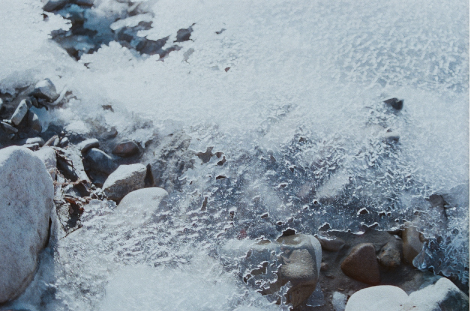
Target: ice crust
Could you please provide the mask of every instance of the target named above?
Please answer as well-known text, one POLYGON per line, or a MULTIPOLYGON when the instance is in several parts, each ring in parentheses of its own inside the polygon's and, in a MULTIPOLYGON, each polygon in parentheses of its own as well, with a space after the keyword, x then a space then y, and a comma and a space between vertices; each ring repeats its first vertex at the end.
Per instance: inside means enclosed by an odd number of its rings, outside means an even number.
MULTIPOLYGON (((125 20, 123 3, 112 0, 96 0, 86 26, 105 35, 111 28, 152 20, 152 28, 138 33, 153 41, 170 35, 169 45, 173 44, 177 30, 194 24, 190 41, 177 43, 183 48, 164 57, 140 55, 113 41, 76 62, 50 38, 50 31, 71 27, 63 17, 50 13, 44 21, 40 1, 4 0, 0 2, 2 40, 0 44, 0 91, 2 95, 49 77, 60 92, 65 88, 77 96, 62 108, 37 113, 46 128, 48 122, 64 123, 66 130, 90 136, 112 128, 142 145, 181 131, 191 137, 190 150, 203 153, 209 147, 224 153, 227 162, 221 167, 215 155, 206 164, 194 156, 194 166, 180 177, 182 186, 169 194, 167 211, 155 217, 154 223, 140 228, 107 224, 114 206, 95 202, 86 207, 84 228, 60 240, 48 263, 32 284, 40 290, 28 292, 15 303, 16 307, 32 306, 37 309, 184 309, 266 309, 287 308, 272 305, 267 298, 254 295, 241 280, 245 271, 253 268, 236 257, 225 257, 221 250, 228 240, 244 237, 274 239, 289 227, 306 234, 315 234, 326 222, 331 229, 359 231, 370 225, 386 231, 400 226, 404 220, 413 221, 430 240, 416 260, 416 266, 455 275, 468 284, 468 3, 464 1, 308 1, 144 1, 150 11, 125 20), (425 199, 435 193, 443 195, 450 206, 446 218, 425 199), (405 98, 404 110, 392 112, 381 103, 390 97, 405 98), (388 128, 400 135, 399 143, 393 146, 382 139, 388 128), (213 296, 212 303, 199 301, 212 294, 210 282, 220 283, 221 297, 213 296), (141 299, 127 305, 120 288, 135 292, 141 299), (199 290, 186 301, 181 301, 182 286, 199 290), (161 288, 160 280, 170 280, 172 287, 161 288), (204 260, 220 274, 204 268, 204 260), (102 105, 112 105, 114 112, 102 109, 102 105), (364 207, 369 214, 357 214, 364 207), (206 210, 200 210, 206 197, 206 210), (126 277, 134 281, 127 286, 126 277)), ((262 282, 276 277, 269 271, 262 282)), ((152 151, 143 156, 151 159, 152 151)))

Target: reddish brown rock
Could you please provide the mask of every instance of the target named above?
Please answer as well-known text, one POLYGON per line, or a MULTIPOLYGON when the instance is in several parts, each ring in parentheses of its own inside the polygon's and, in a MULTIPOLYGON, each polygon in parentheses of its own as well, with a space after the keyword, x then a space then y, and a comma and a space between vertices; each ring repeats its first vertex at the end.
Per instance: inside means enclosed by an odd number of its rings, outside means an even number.
POLYGON ((364 243, 355 246, 341 264, 341 268, 344 273, 345 274, 350 277, 361 282, 373 285, 377 285, 380 281, 380 276, 379 267, 376 256, 374 245, 370 243, 364 243))
POLYGON ((139 148, 137 144, 135 142, 131 141, 127 141, 119 144, 113 149, 112 153, 118 156, 123 157, 129 157, 139 153, 139 148))

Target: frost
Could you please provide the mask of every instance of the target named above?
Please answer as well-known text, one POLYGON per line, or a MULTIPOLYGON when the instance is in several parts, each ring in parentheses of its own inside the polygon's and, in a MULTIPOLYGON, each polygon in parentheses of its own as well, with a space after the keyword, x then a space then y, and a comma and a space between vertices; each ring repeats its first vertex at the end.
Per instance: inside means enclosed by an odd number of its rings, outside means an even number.
MULTIPOLYGON (((50 39, 52 30, 64 34, 70 26, 62 17, 79 8, 49 14, 45 21, 38 1, 2 1, 0 8, 5 17, 0 23, 0 64, 0 97, 14 96, 17 89, 50 77, 59 92, 66 90, 72 95, 64 106, 36 112, 44 126, 54 123, 64 125, 66 132, 91 137, 118 131, 119 138, 135 140, 146 150, 141 161, 155 165, 158 183, 169 191, 168 210, 154 216, 154 222, 136 230, 108 224, 114 212, 112 204, 91 202, 83 218, 84 228, 59 241, 54 253, 53 276, 42 279, 51 295, 38 304, 38 294, 24 297, 18 303, 49 309, 262 309, 289 308, 270 304, 283 296, 281 292, 268 299, 255 293, 266 282, 275 277, 275 259, 265 259, 272 270, 246 284, 242 281, 245 271, 258 268, 260 263, 244 263, 245 254, 226 250, 242 250, 243 239, 274 240, 287 228, 314 235, 321 228, 360 232, 371 225, 383 230, 399 229, 405 220, 412 221, 430 240, 415 262, 420 268, 455 276, 468 284, 468 3, 461 1, 371 1, 366 5, 349 1, 202 1, 143 1, 132 7, 126 1, 100 0, 86 10, 84 28, 97 33, 94 38, 84 36, 78 63, 50 39), (177 43, 179 48, 160 56, 136 51, 137 39, 156 40, 169 37, 163 49, 173 47, 178 31, 192 26, 191 40, 177 43), (126 29, 136 35, 127 45, 115 41, 113 30, 126 29), (432 194, 442 195, 449 205, 445 210, 433 209, 428 200, 432 194), (405 100, 401 111, 390 110, 382 101, 395 97, 405 100), (125 301, 121 292, 135 290, 141 301, 125 301), (195 297, 211 296, 220 285, 221 294, 205 305, 195 297), (160 284, 151 284, 150 279, 169 280, 173 288, 162 289, 160 284), (189 289, 197 291, 184 301, 180 296, 189 289), (172 298, 173 305, 168 307, 165 297, 172 298)), ((69 39, 72 46, 79 41, 69 39)))

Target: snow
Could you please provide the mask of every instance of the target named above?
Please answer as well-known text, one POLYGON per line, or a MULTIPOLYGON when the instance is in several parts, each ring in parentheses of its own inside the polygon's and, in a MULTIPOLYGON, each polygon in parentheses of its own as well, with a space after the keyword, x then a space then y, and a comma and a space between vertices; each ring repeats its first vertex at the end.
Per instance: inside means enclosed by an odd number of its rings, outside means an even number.
MULTIPOLYGON (((271 219, 312 235, 326 222, 334 229, 357 231, 378 221, 381 230, 400 226, 397 220, 413 218, 414 208, 426 210, 426 198, 435 193, 446 194, 455 199, 447 227, 440 224, 438 212, 430 212, 414 222, 429 237, 440 235, 453 242, 444 247, 448 259, 464 259, 460 262, 448 260, 442 269, 468 280, 468 233, 468 198, 458 196, 457 190, 468 188, 468 3, 464 1, 413 0, 369 1, 267 1, 177 0, 143 1, 143 14, 127 17, 127 4, 112 0, 98 0, 88 12, 86 26, 102 35, 110 34, 110 28, 136 25, 141 21, 152 21, 152 29, 139 31, 138 35, 154 41, 170 35, 166 48, 173 45, 178 30, 192 25, 191 40, 177 43, 181 48, 165 57, 142 55, 111 41, 92 54, 86 54, 77 62, 50 38, 51 31, 71 27, 67 20, 51 12, 44 21, 40 1, 2 0, 0 4, 4 17, 0 23, 0 65, 0 95, 49 77, 60 92, 67 89, 76 97, 67 104, 49 111, 35 110, 45 129, 50 122, 62 122, 67 130, 91 137, 115 127, 119 134, 142 145, 180 131, 192 137, 189 150, 203 153, 208 146, 222 152, 227 160, 225 166, 217 166, 218 157, 203 165, 196 156, 193 168, 184 173, 182 189, 170 194, 169 206, 175 208, 169 218, 183 229, 194 222, 200 226, 195 233, 181 234, 171 231, 159 238, 160 247, 172 258, 183 253, 178 247, 163 247, 169 240, 190 239, 207 252, 219 249, 218 233, 225 239, 235 238, 243 229, 250 238, 277 238, 280 229, 257 216, 268 212, 271 219), (404 108, 396 114, 385 110, 380 102, 392 97, 404 99, 404 108), (393 149, 378 138, 388 129, 399 135, 399 148, 393 149), (207 216, 199 212, 205 195, 208 199, 207 216), (233 207, 235 218, 233 226, 224 217, 233 207), (383 211, 391 213, 390 217, 377 221, 377 214, 383 211), (357 216, 357 208, 365 207, 371 213, 357 216), (114 112, 103 110, 102 105, 112 105, 114 112), (339 206, 329 201, 339 196, 339 206), (222 174, 226 179, 214 180, 222 174)), ((76 309, 104 307, 135 309, 102 294, 105 287, 117 298, 123 281, 118 273, 104 274, 94 267, 75 283, 94 289, 81 300, 69 304, 76 309), (117 276, 109 286, 104 286, 110 276, 117 276)), ((149 268, 158 253, 153 251, 152 260, 130 253, 142 267, 124 269, 122 276, 175 276, 182 281, 191 269, 185 268, 165 273, 149 268)), ((107 250, 104 257, 97 251, 86 251, 93 261, 63 255, 59 263, 60 271, 72 267, 81 259, 90 265, 106 256, 122 265, 123 245, 107 250)), ((66 277, 59 277, 56 285, 66 285, 58 297, 67 293, 83 296, 66 277)), ((73 247, 90 248, 86 245, 67 237, 61 244, 65 254, 72 253, 73 247)), ((146 227, 133 242, 144 241, 154 248, 152 229, 146 227)), ((236 309, 245 306, 222 298, 219 303, 206 308, 236 309)), ((420 255, 422 267, 437 266, 427 255, 420 255)), ((190 301, 180 309, 205 306, 190 301)), ((148 295, 161 290, 157 285, 148 289, 148 295)), ((163 302, 157 296, 151 304, 159 305, 163 302)), ((226 285, 233 285, 234 281, 227 278, 226 285)))

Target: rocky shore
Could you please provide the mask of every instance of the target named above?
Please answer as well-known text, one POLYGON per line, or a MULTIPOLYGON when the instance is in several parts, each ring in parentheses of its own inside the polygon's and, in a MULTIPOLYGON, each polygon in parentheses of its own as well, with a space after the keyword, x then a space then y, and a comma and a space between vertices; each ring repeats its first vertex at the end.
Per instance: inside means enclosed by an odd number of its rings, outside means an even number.
MULTIPOLYGON (((203 152, 188 152, 184 137, 177 138, 177 143, 160 149, 162 158, 153 163, 142 162, 145 148, 130 140, 116 140, 118 132, 108 133, 99 139, 70 135, 54 125, 43 131, 37 116, 30 108, 54 110, 67 101, 67 93, 59 94, 51 80, 46 79, 20 91, 13 98, 2 100, 2 118, 0 159, 3 199, 1 209, 2 249, 9 251, 2 254, 0 299, 5 308, 28 287, 37 269, 40 252, 46 245, 53 246, 75 231, 87 231, 82 225, 82 216, 91 201, 114 201, 117 205, 114 211, 115 217, 127 220, 136 227, 153 222, 155 214, 166 210, 166 201, 170 192, 174 192, 183 173, 198 159, 204 164, 214 157, 221 160, 215 165, 223 166, 226 160, 222 153, 212 153, 212 147, 203 152), (162 171, 163 163, 170 167, 162 171)), ((240 259, 240 279, 252 289, 273 300, 297 310, 468 310, 468 286, 454 276, 444 277, 414 267, 414 258, 422 252, 426 239, 412 222, 404 222, 400 228, 390 231, 379 231, 370 226, 358 233, 329 230, 328 223, 313 233, 297 233, 294 227, 287 227, 277 239, 252 239, 243 229, 234 240, 226 243, 219 255, 223 259, 240 259)), ((397 112, 403 107, 403 100, 391 99, 383 102, 397 112)), ((430 200, 445 212, 445 202, 442 196, 434 195, 430 200)), ((398 135, 388 135, 383 138, 388 145, 400 141, 398 135)), ((199 211, 207 213, 207 196, 199 211)), ((359 215, 369 213, 365 208, 358 211, 359 215)), ((234 218, 236 212, 230 211, 228 217, 234 218)), ((268 212, 260 218, 270 218, 268 212)))
POLYGON ((461 142, 468 139, 462 128, 466 127, 468 72, 467 46, 458 31, 469 19, 455 8, 441 12, 416 0, 409 3, 415 9, 395 11, 394 3, 382 3, 372 10, 343 0, 331 5, 318 2, 260 1, 252 4, 218 1, 206 2, 118 0, 35 0, 0 2, 9 23, 0 23, 0 31, 7 39, 0 44, 0 141, 0 310, 406 310, 469 310, 468 212, 468 152, 461 142), (388 21, 390 30, 383 32, 382 21, 388 21), (15 24, 25 24, 24 33, 15 24))

